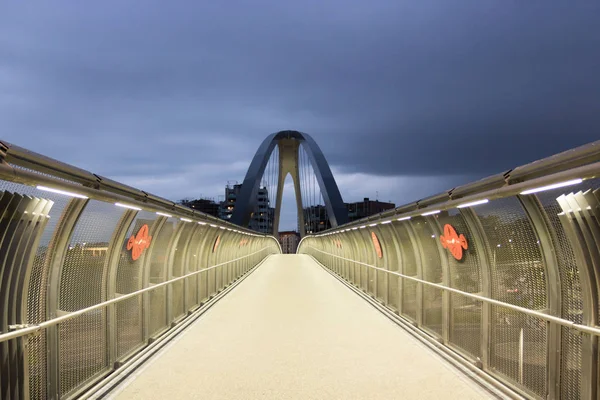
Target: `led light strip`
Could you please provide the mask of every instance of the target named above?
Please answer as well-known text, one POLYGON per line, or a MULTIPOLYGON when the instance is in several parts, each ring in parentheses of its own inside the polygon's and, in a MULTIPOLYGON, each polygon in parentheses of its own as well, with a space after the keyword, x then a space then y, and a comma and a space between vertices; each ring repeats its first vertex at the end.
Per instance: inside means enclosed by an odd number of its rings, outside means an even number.
POLYGON ((526 190, 520 193, 522 195, 526 195, 535 193, 548 190, 574 185, 582 183, 583 181, 582 179, 578 178, 579 179, 575 179, 563 182, 536 188, 526 190))
POLYGON ((118 203, 115 203, 116 206, 130 209, 139 211, 143 210, 139 207, 116 202, 118 203))
POLYGON ((55 193, 69 196, 83 199, 87 199, 90 197, 76 193, 61 190, 38 185, 38 186, 35 187, 40 190, 55 193))

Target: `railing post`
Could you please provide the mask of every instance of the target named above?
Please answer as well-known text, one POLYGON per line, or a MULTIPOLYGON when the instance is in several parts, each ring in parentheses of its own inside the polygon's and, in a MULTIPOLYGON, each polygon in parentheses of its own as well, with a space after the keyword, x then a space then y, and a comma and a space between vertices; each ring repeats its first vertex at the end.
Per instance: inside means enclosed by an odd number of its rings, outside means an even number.
MULTIPOLYGON (((150 273, 152 262, 152 256, 154 248, 160 233, 167 220, 165 216, 159 216, 150 229, 149 235, 154 239, 151 240, 149 248, 143 253, 142 257, 143 257, 140 274, 142 281, 142 288, 146 288, 150 286, 150 273)), ((150 337, 149 326, 150 297, 148 291, 142 294, 142 329, 143 331, 142 335, 143 341, 147 343, 150 337)))
MULTIPOLYGON (((413 252, 416 264, 417 277, 420 279, 423 279, 423 269, 421 251, 422 246, 420 245, 419 240, 415 232, 411 221, 407 221, 405 225, 407 233, 411 241, 411 245, 413 246, 413 252)), ((420 328, 423 324, 423 292, 423 284, 419 282, 416 286, 416 322, 420 328)))
MULTIPOLYGON (((445 286, 450 287, 450 275, 448 257, 447 253, 441 245, 440 238, 443 232, 443 228, 440 224, 439 220, 436 216, 426 217, 426 219, 429 219, 432 229, 437 228, 435 231, 436 245, 439 254, 442 272, 442 284, 445 286)), ((442 341, 447 344, 450 343, 451 295, 448 291, 442 291, 442 341)))
MULTIPOLYGON (((394 260, 397 264, 396 271, 403 274, 405 273, 404 268, 404 264, 402 256, 401 245, 400 247, 397 231, 394 222, 386 225, 389 232, 389 235, 395 249, 396 260, 394 260)), ((397 314, 402 316, 403 308, 403 297, 404 279, 399 277, 394 277, 397 281, 397 314)), ((389 277, 388 279, 388 285, 389 283, 389 277)))
MULTIPOLYGON (((546 269, 547 305, 550 315, 561 317, 561 284, 558 264, 552 238, 552 233, 551 225, 545 220, 545 216, 540 205, 535 196, 521 196, 517 196, 530 220, 534 229, 540 241, 540 252, 546 269)), ((554 400, 560 398, 560 370, 561 328, 558 324, 551 322, 547 322, 547 352, 548 356, 547 385, 547 392, 548 400, 554 400)))
MULTIPOLYGON (((480 266, 481 287, 482 295, 489 298, 492 298, 491 275, 491 268, 488 242, 485 235, 485 232, 477 215, 471 208, 462 208, 461 214, 472 235, 471 239, 478 250, 478 262, 480 266)), ((490 303, 482 302, 481 331, 482 335, 481 340, 481 358, 479 367, 485 370, 489 369, 490 361, 490 351, 491 337, 490 333, 491 327, 492 307, 490 303)))
MULTIPOLYGON (((112 299, 117 296, 116 289, 117 272, 122 245, 129 228, 138 212, 134 210, 126 210, 121 217, 116 226, 108 246, 104 269, 106 276, 103 281, 107 283, 105 288, 106 292, 106 299, 112 299)), ((117 361, 118 354, 116 310, 116 306, 113 304, 107 308, 107 322, 106 326, 107 332, 107 353, 108 365, 114 369, 118 368, 117 361)))
MULTIPOLYGON (((590 215, 583 216, 578 210, 579 206, 572 195, 562 195, 557 200, 564 212, 558 215, 566 234, 572 245, 581 282, 583 308, 582 323, 589 326, 594 326, 598 325, 599 309, 599 283, 598 272, 600 268, 600 256, 597 243, 589 229, 590 225, 584 220, 589 220, 590 215)), ((598 366, 599 362, 598 345, 598 336, 582 334, 582 351, 581 369, 582 373, 581 384, 581 398, 585 400, 596 399, 599 391, 600 379, 598 379, 598 366)), ((595 215, 596 222, 600 215, 595 215)))
MULTIPOLYGON (((179 243, 179 240, 184 228, 185 224, 184 222, 180 222, 177 226, 173 235, 169 242, 167 255, 165 260, 166 266, 166 280, 171 279, 174 262, 176 247, 179 243)), ((172 308, 173 304, 173 291, 172 284, 166 285, 166 317, 168 327, 173 321, 173 312, 172 308)))

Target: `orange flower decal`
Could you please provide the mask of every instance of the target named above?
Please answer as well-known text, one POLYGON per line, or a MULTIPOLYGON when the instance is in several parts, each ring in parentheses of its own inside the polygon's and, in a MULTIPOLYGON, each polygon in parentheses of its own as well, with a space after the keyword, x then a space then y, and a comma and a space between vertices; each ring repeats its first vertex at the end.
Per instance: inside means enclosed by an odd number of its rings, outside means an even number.
POLYGON ((147 224, 144 224, 138 232, 136 236, 132 235, 129 239, 127 243, 127 251, 131 250, 132 254, 132 260, 137 260, 141 255, 145 249, 149 248, 152 238, 149 234, 149 229, 147 224))
POLYGON ((461 260, 463 256, 463 249, 466 250, 468 249, 468 244, 466 239, 463 234, 458 235, 455 229, 449 224, 444 225, 444 234, 440 238, 442 246, 446 249, 448 249, 455 259, 461 260))

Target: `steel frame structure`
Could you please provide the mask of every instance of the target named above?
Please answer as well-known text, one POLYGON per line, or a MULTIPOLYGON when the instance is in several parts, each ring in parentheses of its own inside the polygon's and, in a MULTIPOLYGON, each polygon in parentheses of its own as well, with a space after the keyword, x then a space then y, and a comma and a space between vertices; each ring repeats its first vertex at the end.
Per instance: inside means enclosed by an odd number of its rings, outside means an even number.
POLYGON ((159 338, 176 327, 196 310, 200 310, 208 301, 250 271, 268 255, 282 252, 278 242, 274 237, 256 233, 139 190, 9 144, 0 142, 0 247, 4 250, 1 257, 0 314, 0 399, 61 399, 77 397, 159 338), (102 249, 87 252, 102 252, 104 256, 72 256, 79 248, 82 255, 86 244, 73 246, 75 232, 92 241, 100 234, 85 223, 106 224, 105 220, 117 221, 103 228, 110 237, 102 249), (134 234, 137 219, 150 224, 149 235, 155 239, 136 261, 126 248, 129 235, 134 234), (96 282, 86 282, 91 288, 98 287, 100 300, 92 302, 84 287, 73 287, 73 267, 83 272, 97 267, 101 278, 96 282), (68 200, 62 210, 52 211, 53 202, 40 186, 60 191, 68 200), (155 323, 160 328, 151 332, 152 309, 158 305, 164 312, 165 319, 155 323), (74 332, 89 329, 87 321, 96 318, 100 323, 100 329, 74 336, 74 332), (46 232, 51 212, 57 220, 51 231, 46 232), (117 204, 126 206, 111 208, 110 215, 97 211, 117 204), (43 234, 51 240, 43 246, 39 244, 43 234), (31 278, 32 270, 42 271, 35 281, 31 278), (153 269, 159 270, 162 277, 150 276, 153 269), (183 231, 189 232, 185 240, 180 240, 183 231), (29 320, 33 314, 40 316, 39 320, 29 320), (68 388, 60 386, 68 381, 68 388), (89 365, 100 366, 92 370, 89 365))
POLYGON ((256 195, 267 164, 275 146, 279 146, 279 167, 274 228, 274 236, 278 237, 278 229, 281 207, 281 202, 284 182, 289 173, 292 177, 294 184, 298 215, 298 224, 301 230, 300 235, 304 237, 304 216, 302 210, 302 197, 300 186, 298 150, 301 143, 308 155, 327 209, 329 218, 332 228, 348 222, 348 213, 334 178, 325 157, 317 144, 310 135, 296 131, 281 131, 270 135, 262 142, 255 154, 242 184, 241 192, 234 209, 231 222, 240 226, 247 227, 255 207, 256 195))
POLYGON ((297 251, 312 256, 331 272, 405 322, 471 368, 476 368, 485 378, 511 390, 512 395, 541 399, 597 399, 600 382, 598 340, 600 336, 598 321, 600 304, 600 141, 570 151, 361 220, 302 239, 297 251), (521 290, 523 299, 534 299, 539 303, 507 300, 505 282, 501 273, 502 263, 496 256, 498 249, 512 240, 497 233, 503 226, 511 227, 511 235, 530 242, 514 248, 512 242, 505 251, 515 257, 507 271, 519 271, 521 278, 534 269, 543 275, 538 278, 527 278, 545 291, 533 290, 533 283, 521 290), (443 232, 442 221, 463 224, 469 245, 465 258, 457 262, 441 244, 439 237, 443 232), (432 254, 423 251, 428 240, 435 240, 443 275, 438 282, 425 277, 432 254), (454 276, 466 275, 466 258, 478 271, 475 292, 453 286, 454 276), (433 329, 427 314, 432 307, 441 313, 440 326, 433 329), (405 273, 409 253, 414 254, 416 275, 405 273), (378 259, 370 232, 378 236, 384 256, 378 259), (433 238, 416 234, 417 224, 426 224, 433 238), (409 299, 403 291, 406 285, 417 285, 414 297, 409 299), (424 295, 432 290, 441 291, 440 303, 424 295), (481 347, 465 346, 465 338, 479 341, 481 347), (416 301, 416 320, 409 312, 407 305, 416 301), (464 310, 470 310, 471 320, 461 320, 464 310), (393 292, 388 285, 391 280, 398 280, 393 292), (452 261, 457 269, 452 272, 447 265, 452 261), (382 296, 380 287, 386 287, 387 295, 382 296), (506 315, 510 324, 499 319, 506 315), (408 233, 400 238, 399 229, 408 233), (456 341, 456 332, 463 337, 456 341), (567 181, 571 185, 559 187, 567 181))

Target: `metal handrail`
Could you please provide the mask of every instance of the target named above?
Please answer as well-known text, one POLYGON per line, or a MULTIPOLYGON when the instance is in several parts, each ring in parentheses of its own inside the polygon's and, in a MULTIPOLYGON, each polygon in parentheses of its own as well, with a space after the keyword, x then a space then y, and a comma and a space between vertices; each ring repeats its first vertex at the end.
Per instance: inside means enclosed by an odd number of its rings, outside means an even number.
POLYGON ((179 217, 193 218, 202 221, 216 224, 230 229, 234 229, 243 234, 264 237, 269 235, 263 235, 221 219, 165 200, 145 192, 136 193, 132 191, 115 190, 113 186, 107 186, 91 180, 84 185, 71 181, 64 181, 64 176, 56 175, 44 175, 42 171, 21 169, 14 166, 19 164, 0 163, 0 179, 31 186, 42 184, 85 195, 92 199, 107 202, 125 202, 149 211, 156 211, 173 214, 179 217))
POLYGON ((120 296, 113 299, 102 302, 95 305, 71 312, 67 314, 24 328, 17 329, 11 332, 0 334, 0 343, 16 338, 31 334, 74 318, 84 314, 122 301, 173 283, 227 264, 232 263, 251 256, 270 248, 265 246, 264 248, 247 255, 231 260, 200 270, 163 282, 126 294, 120 296))
POLYGON ((433 287, 480 301, 505 308, 513 310, 551 322, 573 329, 593 335, 600 336, 600 329, 593 327, 574 323, 574 322, 533 310, 500 301, 449 287, 402 274, 395 271, 391 271, 368 264, 350 259, 326 252, 311 246, 310 248, 327 255, 368 267, 406 279, 433 287))
POLYGON ((443 210, 453 208, 460 204, 485 198, 490 200, 507 197, 518 194, 523 191, 537 187, 577 178, 585 179, 593 179, 600 176, 600 162, 596 162, 553 173, 552 175, 540 176, 521 182, 505 182, 503 186, 494 188, 489 188, 484 186, 484 190, 471 192, 463 196, 453 196, 453 190, 444 194, 433 196, 402 206, 367 217, 333 228, 328 229, 312 236, 320 236, 328 234, 338 233, 342 230, 374 222, 379 223, 383 221, 395 218, 408 216, 415 217, 430 210, 443 210))

